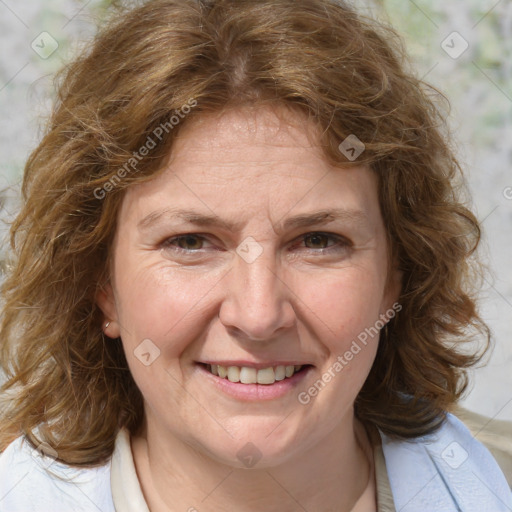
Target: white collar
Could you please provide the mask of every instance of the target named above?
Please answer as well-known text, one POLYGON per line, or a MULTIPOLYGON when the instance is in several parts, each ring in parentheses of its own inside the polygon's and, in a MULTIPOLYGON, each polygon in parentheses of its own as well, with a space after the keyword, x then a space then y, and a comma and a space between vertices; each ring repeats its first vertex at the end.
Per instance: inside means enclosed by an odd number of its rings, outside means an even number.
POLYGON ((112 456, 111 465, 111 486, 113 503, 116 511, 129 512, 150 512, 142 492, 136 472, 131 448, 129 432, 123 428, 119 432, 116 438, 114 451, 112 456))
MULTIPOLYGON (((404 512, 423 512, 431 509, 434 503, 437 509, 449 512, 469 512, 486 510, 501 511, 512 511, 512 495, 504 476, 496 462, 486 448, 474 438, 465 425, 449 412, 443 426, 432 435, 407 441, 396 441, 380 432, 384 457, 396 510, 404 512)), ((136 472, 131 449, 130 436, 126 429, 121 429, 117 435, 111 463, 111 482, 112 498, 116 511, 129 512, 150 512, 142 492, 136 472)))

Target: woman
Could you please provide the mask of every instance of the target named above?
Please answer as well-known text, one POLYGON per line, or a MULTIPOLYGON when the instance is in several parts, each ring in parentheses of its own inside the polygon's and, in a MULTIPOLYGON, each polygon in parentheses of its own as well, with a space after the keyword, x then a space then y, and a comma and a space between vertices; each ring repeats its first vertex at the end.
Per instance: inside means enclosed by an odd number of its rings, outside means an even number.
POLYGON ((488 343, 488 330, 477 313, 470 286, 477 270, 469 262, 479 240, 478 222, 456 197, 454 185, 460 170, 438 125, 440 117, 420 82, 404 71, 393 31, 361 18, 347 6, 330 0, 214 0, 151 0, 115 19, 97 38, 91 51, 67 68, 47 133, 27 163, 23 185, 24 205, 11 230, 16 259, 5 285, 1 341, 5 405, 0 430, 0 503, 5 510, 236 511, 512 510, 512 496, 502 471, 489 452, 451 412, 467 385, 465 369, 478 362, 488 343), (464 342, 481 335, 485 346, 477 353, 469 353, 464 342))

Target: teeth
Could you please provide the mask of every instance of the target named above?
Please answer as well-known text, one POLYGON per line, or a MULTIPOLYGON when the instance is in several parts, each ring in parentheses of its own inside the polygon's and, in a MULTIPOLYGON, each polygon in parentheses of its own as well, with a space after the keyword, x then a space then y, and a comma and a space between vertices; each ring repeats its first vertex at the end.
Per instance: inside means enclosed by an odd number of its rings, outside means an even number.
POLYGON ((227 371, 227 375, 228 379, 232 382, 239 382, 240 378, 240 367, 230 366, 227 371))
POLYGON ((240 367, 234 366, 226 367, 219 365, 207 365, 207 368, 212 374, 217 375, 221 378, 226 378, 231 382, 240 382, 244 384, 253 384, 255 383, 268 385, 272 384, 276 381, 280 381, 291 376, 302 368, 302 365, 293 365, 270 367, 258 370, 250 367, 240 367))
POLYGON ((275 373, 273 367, 258 370, 257 375, 257 383, 260 384, 273 384, 275 381, 275 373))
POLYGON ((275 378, 278 382, 279 381, 284 379, 286 375, 285 366, 284 366, 280 365, 282 366, 277 366, 275 370, 275 378))
POLYGON ((246 384, 253 384, 257 382, 257 372, 256 368, 242 367, 240 371, 240 382, 246 384))

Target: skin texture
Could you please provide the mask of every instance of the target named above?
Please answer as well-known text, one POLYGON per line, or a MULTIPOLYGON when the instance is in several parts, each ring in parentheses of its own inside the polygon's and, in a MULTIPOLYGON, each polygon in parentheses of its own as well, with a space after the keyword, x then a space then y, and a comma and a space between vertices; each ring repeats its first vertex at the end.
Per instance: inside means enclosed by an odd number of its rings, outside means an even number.
POLYGON ((104 330, 109 337, 121 336, 131 372, 145 399, 145 424, 140 434, 132 439, 132 448, 141 486, 151 510, 252 511, 268 510, 293 511, 303 508, 316 511, 371 510, 375 505, 374 488, 368 484, 371 464, 361 447, 367 442, 365 430, 354 417, 353 403, 368 374, 376 354, 378 338, 371 340, 306 406, 298 402, 297 394, 307 389, 343 355, 362 331, 376 322, 398 299, 399 272, 388 275, 388 253, 385 230, 378 203, 376 176, 366 167, 334 168, 324 160, 313 125, 295 112, 260 107, 228 110, 218 114, 203 115, 184 126, 165 170, 150 181, 129 188, 122 202, 113 246, 110 283, 97 298, 110 325, 104 330), (244 401, 222 393, 195 362, 216 360, 287 361, 313 365, 296 389, 276 399, 244 401), (310 226, 283 227, 283 222, 294 216, 332 209, 351 211, 336 220, 323 219, 310 226), (238 225, 200 225, 174 217, 171 209, 188 209, 238 225), (161 351, 151 365, 143 365, 134 352, 145 338, 161 351), (248 236, 256 241, 263 252, 250 264, 235 252, 248 236), (262 458, 249 470, 236 455, 250 441, 262 458), (187 233, 203 236, 179 241, 173 238, 187 233), (317 233, 332 233, 334 238, 304 236, 317 233))

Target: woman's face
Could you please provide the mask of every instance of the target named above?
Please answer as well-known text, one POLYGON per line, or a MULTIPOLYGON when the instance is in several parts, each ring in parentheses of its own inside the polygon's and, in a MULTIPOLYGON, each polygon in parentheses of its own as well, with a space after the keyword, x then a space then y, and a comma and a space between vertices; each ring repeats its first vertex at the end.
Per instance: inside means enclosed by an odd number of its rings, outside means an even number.
POLYGON ((110 337, 121 336, 130 370, 144 397, 148 429, 166 433, 220 462, 242 467, 252 457, 264 457, 258 464, 272 466, 317 444, 343 425, 351 424, 354 401, 368 374, 377 350, 378 336, 370 337, 368 329, 381 324, 398 296, 398 276, 389 276, 385 229, 379 208, 376 176, 365 167, 346 169, 332 167, 323 159, 321 149, 316 145, 313 128, 297 114, 261 109, 230 110, 221 115, 205 115, 185 126, 176 143, 167 168, 153 180, 128 189, 120 210, 113 248, 111 283, 98 298, 110 326, 105 330, 110 337), (230 366, 229 379, 212 374, 210 365, 230 366), (282 366, 304 367, 290 378, 282 366))

